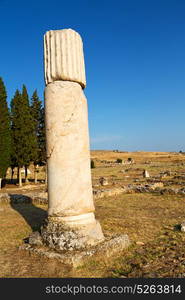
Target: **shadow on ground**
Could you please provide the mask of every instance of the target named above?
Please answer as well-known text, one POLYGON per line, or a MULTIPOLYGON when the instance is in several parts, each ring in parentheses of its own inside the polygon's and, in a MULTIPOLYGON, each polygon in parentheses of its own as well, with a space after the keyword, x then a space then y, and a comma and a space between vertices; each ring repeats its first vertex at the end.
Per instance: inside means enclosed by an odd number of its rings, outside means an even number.
MULTIPOLYGON (((7 179, 2 179, 2 188, 5 187, 7 186, 5 185, 15 185, 15 186, 19 184, 19 181, 16 179, 9 179, 5 178, 7 179)), ((35 180, 30 178, 29 178, 27 182, 28 184, 31 183, 35 183, 35 180)), ((41 179, 37 179, 37 183, 45 183, 45 180, 41 179)), ((22 179, 22 183, 25 184, 25 179, 22 179)))
POLYGON ((32 203, 32 199, 29 197, 24 195, 14 194, 10 194, 10 203, 11 207, 15 210, 24 218, 27 223, 32 229, 34 231, 40 230, 40 228, 44 220, 47 216, 47 211, 39 207, 38 207, 32 203))

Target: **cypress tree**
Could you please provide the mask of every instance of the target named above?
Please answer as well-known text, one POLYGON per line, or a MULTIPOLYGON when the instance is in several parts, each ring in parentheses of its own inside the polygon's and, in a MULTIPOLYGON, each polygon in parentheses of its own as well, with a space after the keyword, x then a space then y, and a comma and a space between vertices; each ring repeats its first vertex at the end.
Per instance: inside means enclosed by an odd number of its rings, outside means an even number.
POLYGON ((0 78, 0 189, 1 187, 1 180, 6 177, 6 173, 8 168, 10 164, 10 158, 11 144, 10 125, 10 119, 7 102, 7 95, 4 83, 1 77, 0 78))
POLYGON ((34 120, 32 116, 32 110, 29 104, 29 98, 26 87, 27 86, 23 85, 22 90, 22 98, 24 114, 25 122, 25 133, 27 138, 25 140, 25 144, 26 154, 24 159, 25 173, 25 181, 27 181, 27 168, 32 160, 37 156, 37 138, 35 134, 35 127, 34 120))
MULTIPOLYGON (((29 104, 29 100, 27 91, 25 85, 23 85, 22 94, 17 90, 13 99, 11 103, 12 125, 13 134, 14 160, 16 161, 19 171, 25 165, 25 180, 27 176, 26 172, 32 158, 35 147, 36 139, 34 135, 34 127, 30 109, 29 104)), ((19 172, 19 185, 22 185, 21 176, 21 172, 19 172)))
MULTIPOLYGON (((10 159, 11 175, 11 183, 13 183, 14 172, 14 168, 18 166, 17 163, 15 152, 14 143, 14 134, 13 130, 12 117, 12 108, 10 111, 10 127, 11 143, 10 159)), ((11 100, 10 107, 11 109, 12 103, 12 102, 11 100)))
POLYGON ((39 158, 40 164, 45 165, 45 183, 47 187, 47 174, 46 157, 46 143, 45 126, 45 108, 43 107, 42 106, 40 118, 39 135, 39 158))
POLYGON ((17 167, 18 167, 18 166, 16 158, 14 151, 13 140, 13 133, 11 130, 11 142, 12 140, 11 147, 11 157, 10 161, 11 173, 11 182, 13 183, 14 172, 14 168, 17 167))
POLYGON ((19 184, 21 187, 22 183, 20 168, 23 167, 24 161, 24 136, 22 130, 22 113, 21 109, 22 99, 21 93, 17 89, 11 103, 11 119, 12 139, 12 153, 11 162, 12 168, 16 166, 18 167, 18 172, 17 172, 19 180, 19 184))
POLYGON ((41 163, 40 162, 40 132, 41 124, 40 124, 42 117, 41 118, 42 110, 42 103, 39 99, 38 95, 37 94, 37 90, 35 90, 32 96, 31 101, 31 108, 32 120, 34 128, 34 134, 36 141, 34 145, 34 149, 32 151, 32 158, 34 165, 35 183, 37 183, 37 164, 41 163))
POLYGON ((39 161, 41 164, 45 164, 46 162, 46 143, 45 126, 45 110, 43 106, 41 109, 39 125, 38 135, 39 147, 39 161))
POLYGON ((46 147, 45 128, 45 111, 43 106, 42 108, 42 103, 39 99, 38 94, 37 96, 37 91, 35 90, 32 96, 31 101, 31 105, 32 115, 34 126, 34 130, 37 141, 37 150, 35 154, 35 159, 33 156, 33 160, 35 164, 42 164, 46 162, 46 147))

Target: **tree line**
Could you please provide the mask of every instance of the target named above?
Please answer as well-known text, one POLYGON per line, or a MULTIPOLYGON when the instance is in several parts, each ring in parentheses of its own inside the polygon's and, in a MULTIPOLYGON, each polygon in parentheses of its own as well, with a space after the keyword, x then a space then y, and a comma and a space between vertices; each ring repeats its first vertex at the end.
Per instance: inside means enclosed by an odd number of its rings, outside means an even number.
POLYGON ((11 167, 13 179, 14 170, 16 167, 18 171, 17 173, 20 187, 22 184, 21 168, 25 167, 25 181, 27 181, 27 169, 31 162, 35 165, 35 174, 36 172, 37 165, 45 164, 46 160, 45 139, 44 110, 42 103, 37 94, 37 90, 34 91, 30 99, 25 85, 23 85, 21 92, 17 89, 14 96, 11 100, 10 107, 8 107, 7 100, 7 92, 2 78, 0 76, 0 189, 2 179, 5 179, 8 167, 11 167))

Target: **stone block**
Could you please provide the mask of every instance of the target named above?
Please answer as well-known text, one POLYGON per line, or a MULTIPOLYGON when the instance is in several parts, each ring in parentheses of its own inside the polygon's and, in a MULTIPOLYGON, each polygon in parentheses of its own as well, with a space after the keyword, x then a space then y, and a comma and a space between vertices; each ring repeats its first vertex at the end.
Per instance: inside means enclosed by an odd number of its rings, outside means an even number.
POLYGON ((62 30, 53 30, 47 31, 44 37, 44 59, 45 75, 45 79, 46 85, 49 83, 60 80, 67 81, 71 81, 79 83, 84 89, 86 85, 85 70, 84 60, 83 47, 82 39, 78 33, 71 29, 64 29, 62 30))

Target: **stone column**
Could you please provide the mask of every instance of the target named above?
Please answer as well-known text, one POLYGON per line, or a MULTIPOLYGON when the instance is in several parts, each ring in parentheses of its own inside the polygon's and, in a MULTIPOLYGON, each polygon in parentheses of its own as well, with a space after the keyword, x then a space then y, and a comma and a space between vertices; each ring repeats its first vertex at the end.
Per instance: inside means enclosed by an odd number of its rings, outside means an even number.
POLYGON ((76 32, 70 29, 49 31, 45 34, 44 43, 45 81, 46 82, 45 95, 45 113, 47 154, 48 176, 48 199, 49 203, 48 212, 48 217, 41 231, 42 238, 47 245, 62 250, 67 250, 80 249, 88 246, 97 244, 104 239, 100 224, 96 220, 94 214, 94 208, 92 190, 90 163, 89 138, 88 127, 87 102, 83 90, 86 86, 84 62, 82 41, 80 35, 76 32))

